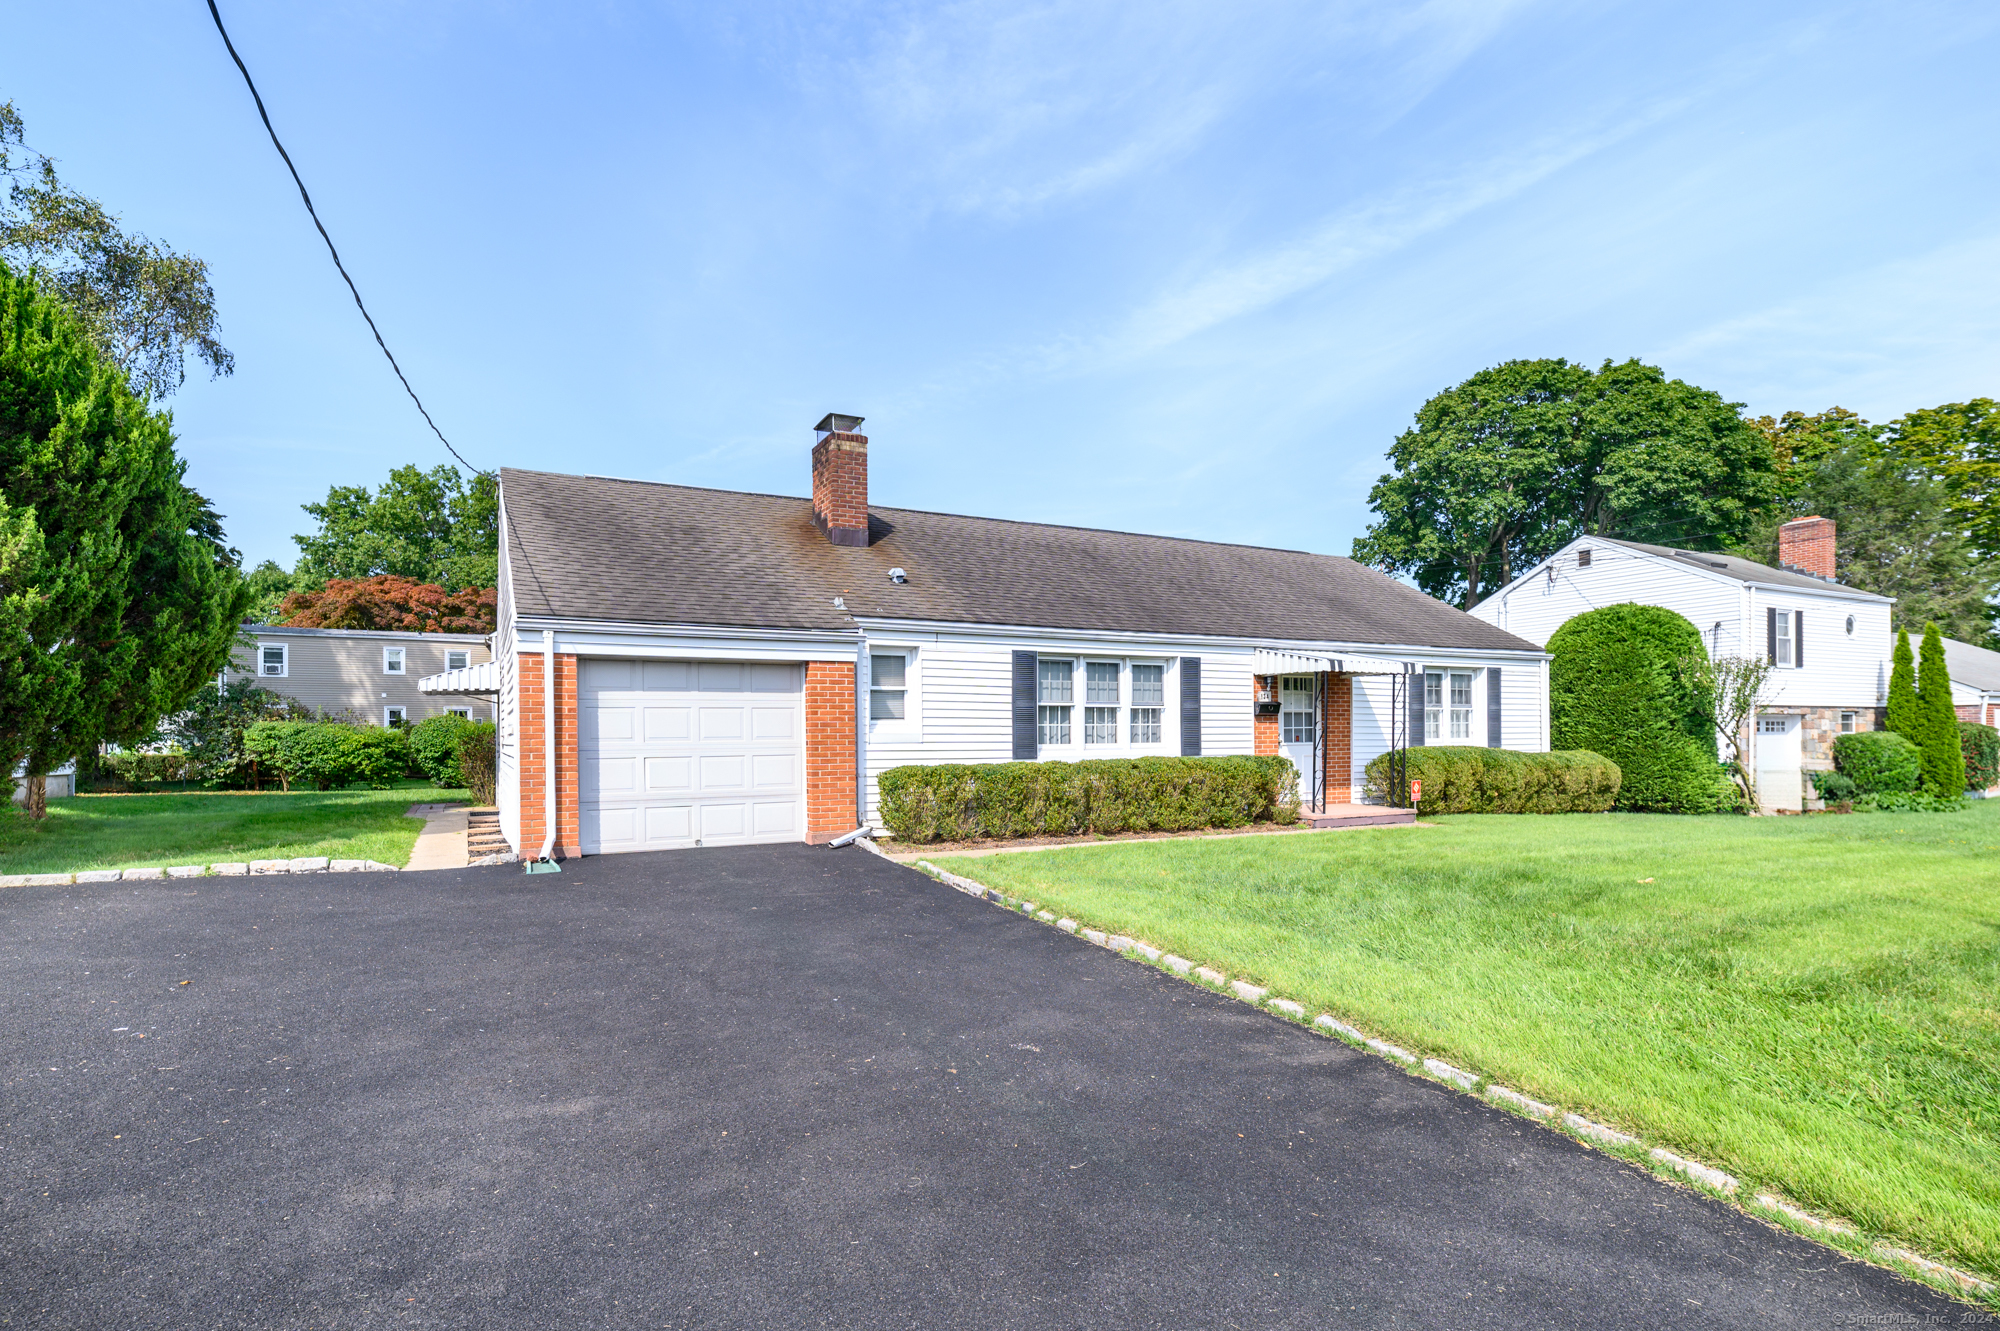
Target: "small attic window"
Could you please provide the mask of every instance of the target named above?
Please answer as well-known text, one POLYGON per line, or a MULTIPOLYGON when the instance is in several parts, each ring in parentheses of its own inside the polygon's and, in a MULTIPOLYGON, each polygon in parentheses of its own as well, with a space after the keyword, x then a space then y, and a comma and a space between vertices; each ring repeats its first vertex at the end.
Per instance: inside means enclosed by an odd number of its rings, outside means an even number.
POLYGON ((1587 547, 1578 551, 1577 558, 1577 563, 1579 568, 1590 567, 1592 563, 1592 559, 1593 551, 1587 547))

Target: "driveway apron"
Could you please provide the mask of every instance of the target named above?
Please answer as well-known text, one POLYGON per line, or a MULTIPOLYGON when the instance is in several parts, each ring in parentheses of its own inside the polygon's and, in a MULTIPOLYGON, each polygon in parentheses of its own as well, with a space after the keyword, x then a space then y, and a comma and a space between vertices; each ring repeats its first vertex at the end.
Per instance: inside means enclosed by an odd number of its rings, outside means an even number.
POLYGON ((516 868, 76 886, 0 893, 0 1048, 6 1184, 0 1196, 0 1327, 966 1327, 1825 1327, 1957 1319, 1964 1307, 1333 1041, 977 901, 857 849, 758 847, 588 859, 533 878, 516 868))

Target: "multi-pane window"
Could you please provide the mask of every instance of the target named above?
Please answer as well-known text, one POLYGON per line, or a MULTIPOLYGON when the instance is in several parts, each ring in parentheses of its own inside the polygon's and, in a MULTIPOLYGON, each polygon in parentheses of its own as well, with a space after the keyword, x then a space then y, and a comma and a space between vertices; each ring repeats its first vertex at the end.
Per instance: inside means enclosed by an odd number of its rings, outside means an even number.
POLYGON ((1038 742, 1042 745, 1068 745, 1071 741, 1071 717, 1074 698, 1073 674, 1074 661, 1066 659, 1040 659, 1037 663, 1038 689, 1038 742))
POLYGON ((1472 715, 1473 673, 1469 671, 1426 671, 1424 678, 1424 732, 1426 740, 1471 739, 1472 715))
POLYGON ((1085 664, 1084 743, 1089 744, 1114 744, 1118 743, 1121 664, 1114 662, 1091 662, 1085 664))
POLYGON ((1312 676, 1290 676, 1282 679, 1280 722, 1282 743, 1310 743, 1315 739, 1316 727, 1315 710, 1316 696, 1315 681, 1312 676))
POLYGON ((1775 630, 1774 645, 1775 663, 1780 666, 1792 666, 1794 658, 1792 628, 1793 618, 1791 612, 1780 612, 1772 618, 1775 630))
POLYGON ((287 646, 282 644, 260 646, 260 674, 269 677, 284 677, 287 673, 287 646))
POLYGON ((1135 664, 1131 667, 1132 685, 1130 734, 1132 744, 1162 743, 1162 722, 1164 703, 1164 666, 1159 664, 1135 664))
POLYGON ((871 721, 899 721, 907 719, 907 657, 901 653, 888 654, 870 654, 869 716, 871 721))
POLYGON ((1857 714, 1852 711, 1842 711, 1840 715, 1840 733, 1851 734, 1856 732, 1856 724, 1857 714))
POLYGON ((469 650, 449 650, 446 654, 446 670, 453 671, 469 668, 469 650))
POLYGON ((1454 739, 1467 739, 1471 738, 1472 698, 1472 673, 1468 671, 1452 671, 1450 675, 1450 737, 1454 739))
POLYGON ((400 675, 405 673, 405 647, 385 647, 384 652, 384 674, 400 675))

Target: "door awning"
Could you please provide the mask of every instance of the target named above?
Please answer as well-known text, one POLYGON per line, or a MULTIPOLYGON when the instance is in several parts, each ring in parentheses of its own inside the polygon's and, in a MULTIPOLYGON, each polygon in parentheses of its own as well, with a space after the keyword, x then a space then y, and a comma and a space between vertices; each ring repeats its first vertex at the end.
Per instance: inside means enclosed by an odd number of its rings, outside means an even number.
POLYGON ((417 682, 420 693, 427 695, 490 695, 499 692, 498 665, 497 661, 489 661, 464 668, 424 677, 417 682))
POLYGON ((1332 655, 1316 655, 1281 651, 1274 649, 1257 649, 1253 659, 1253 673, 1260 675, 1302 674, 1326 672, 1353 674, 1404 674, 1408 668, 1405 662, 1348 654, 1332 655))

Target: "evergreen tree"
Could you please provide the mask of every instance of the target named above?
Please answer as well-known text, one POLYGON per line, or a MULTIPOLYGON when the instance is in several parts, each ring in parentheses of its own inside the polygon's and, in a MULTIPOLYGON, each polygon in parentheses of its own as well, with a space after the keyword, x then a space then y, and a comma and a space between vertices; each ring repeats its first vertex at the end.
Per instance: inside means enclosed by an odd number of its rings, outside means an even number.
POLYGON ((1952 703, 1949 670, 1937 624, 1926 624, 1920 652, 1920 676, 1916 702, 1921 734, 1912 737, 1921 747, 1921 787, 1925 793, 1942 798, 1959 798, 1966 791, 1966 768, 1956 712, 1952 703))
POLYGON ((229 552, 207 537, 215 523, 204 502, 183 483, 169 418, 134 395, 121 369, 95 347, 91 332, 67 307, 0 263, 0 772, 28 760, 28 813, 41 816, 46 774, 106 741, 129 742, 146 734, 221 669, 249 598, 229 552))
POLYGON ((1885 729, 1901 735, 1915 743, 1920 743, 1920 728, 1915 657, 1911 647, 1907 629, 1899 629, 1892 659, 1892 671, 1889 685, 1885 729))

